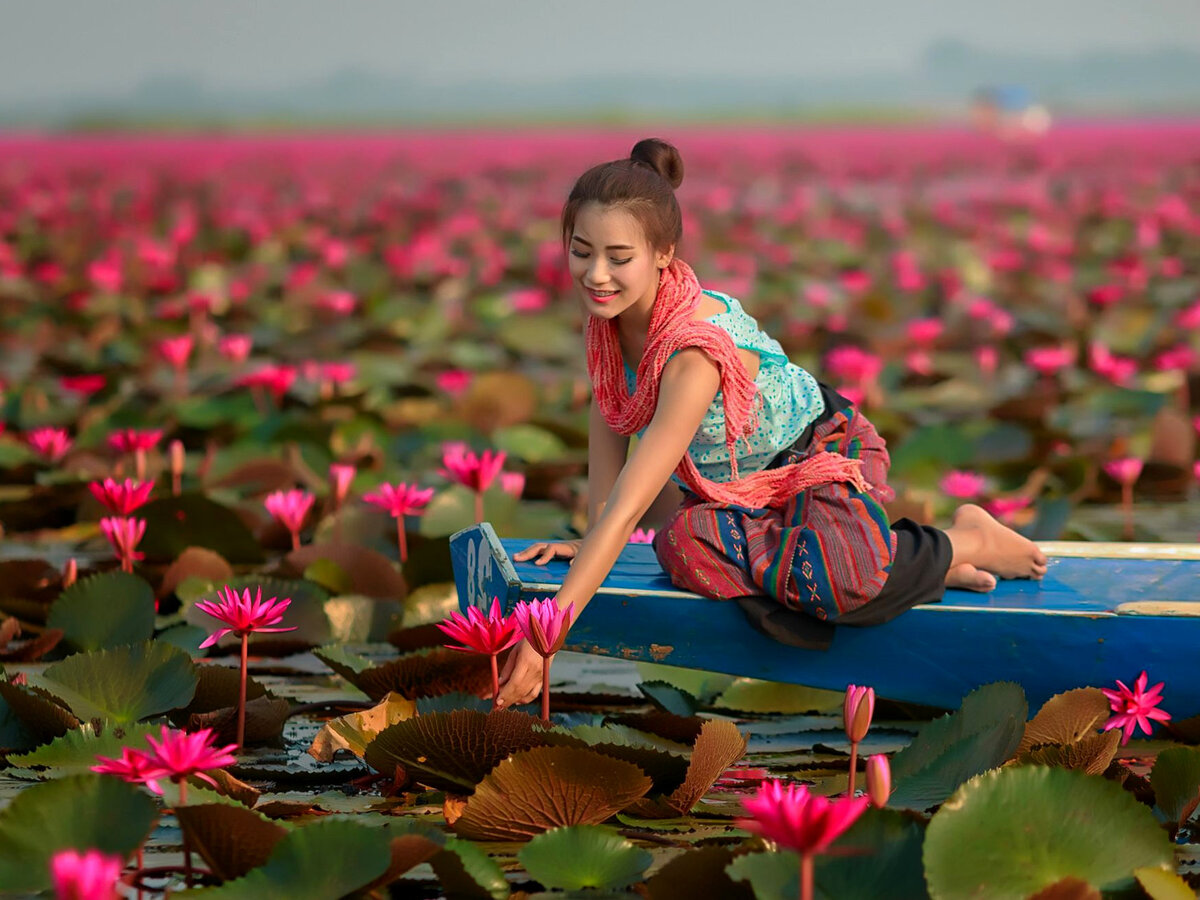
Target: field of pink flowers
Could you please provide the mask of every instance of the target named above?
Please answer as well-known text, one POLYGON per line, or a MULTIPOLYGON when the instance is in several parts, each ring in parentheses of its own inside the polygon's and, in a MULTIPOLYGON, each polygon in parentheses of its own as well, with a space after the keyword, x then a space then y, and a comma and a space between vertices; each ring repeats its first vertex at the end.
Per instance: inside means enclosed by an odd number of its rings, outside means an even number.
MULTIPOLYGON (((883 702, 874 731, 838 694, 650 672, 634 697, 584 685, 555 693, 557 731, 529 713, 492 713, 474 696, 488 691, 495 653, 516 623, 460 622, 456 639, 491 649, 473 656, 442 649, 435 623, 455 607, 447 536, 485 517, 502 536, 563 537, 583 527, 588 396, 579 309, 566 279, 557 218, 572 181, 590 164, 626 155, 643 131, 463 131, 329 136, 0 137, 0 892, 51 888, 53 851, 98 848, 108 856, 61 856, 62 878, 224 884, 217 895, 508 896, 510 888, 614 891, 636 882, 643 897, 682 897, 681 884, 725 884, 728 896, 793 896, 816 856, 845 836, 858 855, 816 862, 815 882, 827 896, 969 896, 977 872, 997 872, 986 896, 1176 896, 1169 836, 1188 841, 1200 775, 1195 722, 1174 723, 1171 742, 1133 743, 1117 760, 1116 710, 1127 739, 1160 699, 1144 678, 1119 692, 1083 689, 1054 698, 1033 720, 1016 685, 988 685, 969 695, 950 721, 883 702), (877 761, 871 792, 878 802, 825 803, 846 786, 847 753, 895 754, 896 792, 877 761), (1022 862, 1027 834, 1058 838, 1065 808, 1079 812, 1075 844, 1037 871, 1022 862), (807 785, 767 788, 742 802, 771 769, 807 785), (792 835, 788 815, 815 815, 815 840, 792 835), (150 864, 129 863, 153 829, 150 864)), ((862 406, 889 442, 898 513, 936 521, 964 498, 1037 538, 1196 540, 1197 431, 1200 429, 1200 123, 1072 124, 1022 144, 955 129, 666 129, 688 167, 679 194, 685 220, 681 254, 705 285, 734 293, 794 359, 862 406)))

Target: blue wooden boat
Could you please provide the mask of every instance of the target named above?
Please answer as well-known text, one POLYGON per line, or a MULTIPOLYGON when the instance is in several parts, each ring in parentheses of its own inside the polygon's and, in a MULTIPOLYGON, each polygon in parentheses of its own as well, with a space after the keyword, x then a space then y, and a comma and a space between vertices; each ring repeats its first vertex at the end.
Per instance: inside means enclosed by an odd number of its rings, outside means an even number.
MULTIPOLYGON (((628 545, 607 579, 570 632, 565 649, 840 690, 850 683, 873 685, 882 697, 954 709, 966 693, 985 683, 1009 679, 1023 685, 1032 711, 1055 693, 1081 686, 1110 686, 1118 678, 1130 684, 1144 668, 1152 682, 1165 681, 1163 706, 1177 719, 1200 714, 1200 545, 1041 543, 1051 560, 1043 581, 1003 581, 989 594, 949 589, 940 603, 916 607, 884 625, 864 628, 838 627, 828 650, 806 650, 778 643, 752 628, 739 607, 682 591, 671 584, 649 545, 628 545)), ((498 596, 506 613, 520 600, 551 596, 558 590, 569 566, 557 560, 542 566, 510 558, 533 541, 499 539, 488 523, 457 532, 450 543, 460 604, 485 608, 498 596)))

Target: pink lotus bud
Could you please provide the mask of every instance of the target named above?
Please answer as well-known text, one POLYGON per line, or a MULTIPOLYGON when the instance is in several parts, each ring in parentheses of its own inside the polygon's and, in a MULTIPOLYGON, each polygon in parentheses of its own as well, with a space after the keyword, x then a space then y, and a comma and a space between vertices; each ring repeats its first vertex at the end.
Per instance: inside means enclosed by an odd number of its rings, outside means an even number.
POLYGON ((996 347, 988 345, 978 348, 975 352, 975 356, 977 364, 982 372, 986 375, 991 375, 996 371, 998 364, 998 351, 996 347))
POLYGON ((193 339, 189 334, 177 337, 164 339, 159 342, 158 349, 161 356, 173 367, 177 370, 181 370, 185 368, 193 348, 193 339))
POLYGON ((843 724, 848 740, 854 743, 862 742, 868 732, 873 714, 875 695, 874 688, 850 684, 847 688, 843 708, 843 724))
POLYGON ((542 288, 535 287, 512 291, 508 296, 509 304, 512 310, 519 312, 537 312, 547 307, 550 299, 549 294, 542 288))
POLYGON ((350 486, 357 472, 356 466, 335 463, 330 465, 329 472, 332 486, 335 505, 340 507, 347 497, 350 486))
POLYGON ((516 472, 501 472, 499 476, 499 481, 501 489, 510 495, 519 499, 523 492, 526 480, 524 473, 516 472))
POLYGON ((941 319, 935 318, 912 319, 906 326, 907 335, 910 340, 920 345, 927 346, 935 342, 943 333, 944 325, 941 319))
POLYGON ((59 385, 65 391, 78 394, 89 395, 103 389, 106 384, 106 376, 97 374, 89 374, 91 375, 66 376, 59 378, 59 385))
POLYGON ((629 539, 629 543, 648 544, 652 544, 656 534, 655 529, 644 529, 639 528, 634 530, 629 539))
POLYGON ((1143 469, 1143 461, 1136 457, 1122 457, 1105 463, 1103 469, 1108 476, 1122 485, 1130 485, 1136 482, 1143 469))
POLYGON ((225 358, 236 364, 244 362, 248 357, 251 351, 253 343, 252 337, 247 334, 228 334, 219 339, 218 352, 225 358))
POLYGON ((453 396, 457 396, 466 391, 472 381, 472 373, 465 370, 455 369, 439 373, 435 378, 435 383, 439 389, 453 396))
POLYGON ((993 499, 983 504, 986 511, 1005 524, 1011 524, 1015 518, 1016 513, 1028 507, 1032 501, 1027 497, 1002 497, 993 499))
POLYGON ((890 765, 887 757, 881 753, 869 757, 866 767, 868 794, 871 804, 877 808, 881 809, 885 807, 890 796, 891 790, 891 780, 890 765))
POLYGON ((94 848, 82 853, 74 849, 64 849, 53 854, 50 865, 57 900, 118 900, 119 895, 116 887, 123 867, 122 857, 115 854, 106 854, 94 848))
POLYGON ((1027 364, 1041 374, 1047 376, 1052 375, 1069 366, 1074 362, 1075 355, 1074 348, 1067 346, 1052 346, 1028 349, 1025 354, 1025 360, 1027 364))

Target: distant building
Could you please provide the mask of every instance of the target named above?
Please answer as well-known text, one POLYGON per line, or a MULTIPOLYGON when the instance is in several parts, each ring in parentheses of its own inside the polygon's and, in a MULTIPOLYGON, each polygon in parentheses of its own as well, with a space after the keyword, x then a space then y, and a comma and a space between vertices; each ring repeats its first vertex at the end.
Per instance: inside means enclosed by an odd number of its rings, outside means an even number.
POLYGON ((971 119, 976 128, 1003 138, 1018 139, 1038 136, 1046 132, 1052 123, 1050 113, 1044 105, 1037 103, 1032 91, 1021 85, 999 85, 982 88, 975 93, 971 107, 971 119))

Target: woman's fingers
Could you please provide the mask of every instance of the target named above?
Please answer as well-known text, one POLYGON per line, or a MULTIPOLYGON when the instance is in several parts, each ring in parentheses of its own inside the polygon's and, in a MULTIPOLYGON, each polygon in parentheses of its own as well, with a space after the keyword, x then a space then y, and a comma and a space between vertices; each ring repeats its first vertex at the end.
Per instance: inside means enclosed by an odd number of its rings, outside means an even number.
POLYGON ((546 543, 534 543, 523 550, 519 551, 512 556, 515 561, 524 561, 542 550, 546 547, 546 543))

